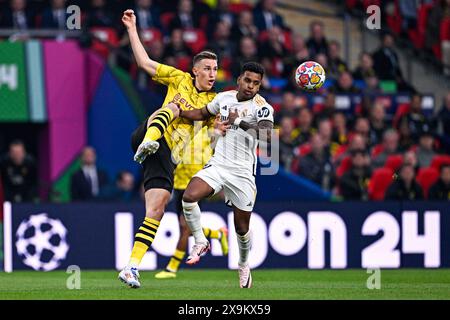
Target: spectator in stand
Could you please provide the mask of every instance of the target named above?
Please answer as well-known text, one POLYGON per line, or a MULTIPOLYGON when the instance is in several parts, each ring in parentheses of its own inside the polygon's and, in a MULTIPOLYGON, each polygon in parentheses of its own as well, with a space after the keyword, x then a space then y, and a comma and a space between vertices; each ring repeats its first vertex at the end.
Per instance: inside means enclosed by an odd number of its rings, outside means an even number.
MULTIPOLYGON (((181 58, 188 57, 192 57, 192 52, 190 48, 184 43, 183 36, 183 31, 180 29, 174 29, 171 34, 169 43, 165 46, 164 53, 164 58, 167 64, 175 66, 177 65, 177 60, 181 58)), ((160 61, 159 59, 154 61, 160 61)))
POLYGON ((359 117, 355 120, 354 127, 354 133, 356 133, 362 136, 370 148, 373 144, 370 138, 370 124, 368 119, 364 117, 359 117))
POLYGON ((423 193, 422 189, 415 179, 415 172, 414 167, 408 164, 404 164, 400 169, 397 177, 394 181, 388 188, 385 195, 385 200, 419 200, 424 199, 423 193))
POLYGON ((96 153, 94 148, 87 146, 82 150, 81 159, 81 168, 74 173, 71 177, 71 188, 70 188, 72 200, 77 201, 90 200, 98 198, 102 193, 104 188, 107 186, 108 182, 107 174, 102 170, 97 168, 96 163, 96 153))
POLYGON ((289 91, 287 91, 282 93, 282 99, 280 107, 280 111, 275 113, 275 123, 279 123, 280 119, 284 117, 289 117, 294 118, 296 117, 298 113, 300 108, 297 104, 296 102, 296 98, 295 94, 289 91))
POLYGON ((349 134, 347 128, 347 120, 345 116, 342 112, 335 112, 332 118, 333 128, 333 132, 332 141, 340 145, 344 145, 348 143, 349 134))
POLYGON ((225 21, 220 21, 216 26, 213 37, 214 41, 209 47, 211 51, 217 54, 219 58, 219 62, 225 58, 231 59, 234 55, 236 50, 235 43, 231 40, 230 35, 230 30, 231 26, 225 21))
POLYGON ((217 26, 218 22, 226 22, 229 26, 233 26, 235 22, 235 18, 234 14, 230 11, 229 7, 230 3, 230 0, 218 0, 216 8, 209 14, 208 19, 208 24, 207 31, 208 39, 213 39, 213 33, 217 26))
POLYGON ((106 0, 92 0, 90 6, 89 10, 87 13, 87 21, 86 23, 88 27, 114 27, 115 25, 114 14, 107 8, 106 4, 106 0))
POLYGON ((351 150, 351 167, 341 178, 339 183, 340 189, 341 194, 345 200, 368 200, 368 183, 371 177, 370 158, 365 150, 351 150))
POLYGON ((298 110, 298 114, 297 121, 298 119, 297 127, 295 128, 293 133, 294 143, 295 146, 301 145, 310 141, 311 136, 316 132, 312 125, 313 121, 313 117, 311 111, 306 107, 302 107, 298 110))
POLYGON ((128 171, 120 171, 117 176, 114 185, 109 188, 105 188, 102 194, 101 198, 107 200, 111 201, 124 202, 128 202, 139 201, 140 197, 136 191, 135 181, 134 177, 132 173, 128 171))
POLYGON ((329 191, 333 188, 335 179, 334 172, 329 153, 325 143, 320 134, 313 134, 310 140, 311 148, 311 152, 300 158, 300 159, 297 171, 300 175, 316 183, 322 187, 322 189, 329 191))
POLYGON ((399 153, 399 135, 395 129, 389 129, 384 132, 383 138, 383 148, 382 152, 377 155, 372 161, 372 168, 378 168, 384 166, 386 160, 390 155, 394 155, 399 153))
POLYGON ((330 90, 331 91, 337 94, 356 94, 360 93, 360 89, 354 86, 353 79, 353 78, 350 72, 347 71, 343 71, 339 76, 338 80, 335 84, 330 90))
POLYGON ((237 58, 232 60, 231 70, 233 78, 236 79, 240 74, 242 66, 246 63, 252 61, 258 61, 258 51, 255 39, 249 36, 243 36, 240 40, 239 44, 239 48, 237 58))
POLYGON ((415 0, 403 0, 398 2, 401 16, 402 16, 402 25, 401 27, 403 35, 406 37, 408 36, 408 31, 415 28, 417 25, 417 15, 418 7, 417 3, 419 3, 415 0))
POLYGON ((426 23, 425 34, 425 49, 431 52, 434 46, 441 44, 440 33, 440 29, 442 20, 446 17, 450 16, 450 0, 439 0, 435 6, 430 10, 426 23))
POLYGON ((386 32, 382 37, 382 42, 381 46, 378 50, 373 53, 374 67, 377 77, 381 80, 390 80, 396 82, 398 91, 402 91, 415 92, 415 89, 411 86, 404 80, 400 66, 399 59, 397 54, 394 49, 394 39, 392 35, 386 32))
POLYGON ((405 122, 410 131, 412 138, 416 141, 418 140, 420 131, 424 125, 431 126, 431 123, 422 112, 422 95, 416 93, 411 96, 410 108, 409 112, 400 119, 400 125, 405 122))
POLYGON ((280 121, 280 130, 279 134, 280 138, 279 148, 280 152, 280 164, 285 170, 290 171, 291 165, 294 155, 294 144, 293 137, 294 123, 292 118, 288 117, 283 117, 280 121))
POLYGON ((338 154, 333 157, 333 162, 336 168, 337 167, 338 167, 342 160, 347 157, 351 156, 351 152, 357 150, 367 150, 367 145, 366 141, 363 136, 362 136, 358 134, 354 134, 349 136, 349 141, 347 149, 342 153, 338 154))
POLYGON ((410 150, 406 152, 405 151, 403 158, 403 163, 411 165, 415 170, 416 174, 417 173, 419 169, 419 165, 416 153, 414 151, 410 150))
POLYGON ((252 12, 248 10, 243 10, 245 11, 240 12, 237 22, 233 25, 232 29, 231 34, 233 41, 238 42, 244 37, 249 37, 254 39, 258 39, 258 29, 255 25, 253 21, 253 16, 252 12))
POLYGON ((310 25, 310 36, 306 43, 310 56, 315 57, 317 54, 322 53, 328 56, 328 43, 325 37, 324 32, 324 26, 323 22, 317 20, 313 20, 310 25))
POLYGON ((268 39, 262 43, 259 52, 261 57, 264 58, 266 57, 272 60, 276 58, 282 59, 288 55, 288 52, 282 40, 282 30, 276 26, 268 31, 268 39))
POLYGON ((283 74, 284 77, 291 77, 293 72, 295 72, 299 65, 305 61, 309 60, 309 53, 302 35, 298 33, 292 35, 292 54, 288 55, 284 60, 285 68, 283 74))
POLYGON ((153 28, 161 29, 162 27, 160 21, 160 10, 157 4, 152 0, 136 0, 135 3, 136 8, 135 9, 136 20, 138 28, 142 30, 153 28))
POLYGON ((401 122, 399 128, 398 127, 399 137, 399 151, 405 152, 405 151, 409 150, 416 145, 418 139, 414 139, 411 132, 411 129, 406 121, 402 121, 404 122, 401 122))
POLYGON ((51 7, 45 10, 42 15, 42 28, 55 29, 67 29, 66 21, 67 23, 68 14, 66 11, 66 0, 51 0, 51 7))
POLYGON ((177 29, 195 29, 200 27, 200 18, 198 14, 197 16, 197 11, 194 11, 193 8, 192 0, 179 0, 177 11, 175 16, 171 22, 169 27, 170 31, 177 29))
POLYGON ((436 122, 439 124, 440 128, 440 132, 450 140, 450 90, 446 95, 445 97, 444 104, 438 114, 436 118, 436 122))
POLYGON ((440 168, 440 177, 438 181, 430 187, 428 195, 428 199, 433 200, 450 200, 450 165, 448 164, 443 164, 440 168))
POLYGON ((432 130, 426 123, 422 129, 420 133, 419 142, 416 152, 418 160, 419 166, 421 168, 430 166, 433 158, 437 154, 434 149, 434 135, 432 130))
POLYGON ((316 115, 316 122, 317 122, 322 119, 332 119, 333 116, 336 111, 336 97, 334 93, 330 92, 325 96, 325 100, 323 106, 323 107, 316 115))
POLYGON ((339 74, 340 74, 345 71, 349 71, 347 65, 341 57, 340 54, 341 47, 339 42, 338 42, 334 40, 329 42, 328 49, 328 65, 327 72, 328 76, 334 78, 338 78, 339 74))
POLYGON ((370 112, 370 132, 369 137, 370 141, 373 145, 378 144, 382 142, 383 135, 388 126, 385 120, 385 116, 386 114, 384 105, 380 102, 375 102, 370 112))
POLYGON ((254 20, 255 24, 259 31, 269 30, 276 26, 281 27, 279 28, 286 29, 282 16, 276 13, 275 9, 275 5, 278 0, 261 0, 255 7, 253 12, 254 20))
POLYGON ((355 80, 363 80, 367 78, 367 77, 371 77, 376 75, 376 73, 373 67, 373 60, 372 56, 368 53, 363 51, 360 55, 359 59, 359 63, 357 67, 354 71, 352 75, 355 80))
POLYGON ((28 10, 26 0, 12 0, 10 3, 10 7, 3 12, 5 13, 0 15, 1 22, 0 25, 1 27, 22 30, 26 30, 34 27, 33 17, 32 13, 28 10))
POLYGON ((378 95, 382 94, 382 91, 379 85, 379 80, 376 75, 371 75, 373 76, 368 76, 364 78, 365 86, 362 90, 362 94, 372 99, 372 98, 377 96, 378 95))
POLYGON ((35 161, 33 157, 27 153, 24 143, 18 139, 10 143, 8 153, 0 159, 0 174, 4 191, 4 197, 6 201, 17 202, 29 202, 37 200, 37 185, 38 181, 37 174, 37 169, 35 161))

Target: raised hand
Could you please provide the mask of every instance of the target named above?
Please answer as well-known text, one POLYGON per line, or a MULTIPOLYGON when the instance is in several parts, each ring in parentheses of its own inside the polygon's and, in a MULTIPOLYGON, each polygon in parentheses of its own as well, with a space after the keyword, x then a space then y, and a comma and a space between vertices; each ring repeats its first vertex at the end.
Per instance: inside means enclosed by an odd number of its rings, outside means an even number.
POLYGON ((133 10, 129 9, 125 11, 124 12, 122 19, 123 24, 125 25, 127 29, 128 29, 132 28, 136 26, 136 17, 133 10))

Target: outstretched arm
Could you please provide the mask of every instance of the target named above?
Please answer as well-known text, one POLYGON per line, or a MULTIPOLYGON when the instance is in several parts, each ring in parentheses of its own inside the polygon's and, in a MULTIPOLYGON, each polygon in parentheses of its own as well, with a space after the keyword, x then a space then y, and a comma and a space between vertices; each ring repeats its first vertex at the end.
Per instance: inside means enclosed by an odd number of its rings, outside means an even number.
POLYGON ((134 56, 138 66, 143 69, 151 75, 149 76, 155 76, 157 68, 159 63, 151 59, 148 55, 139 38, 136 26, 136 17, 133 10, 129 9, 123 13, 122 21, 126 27, 134 56))

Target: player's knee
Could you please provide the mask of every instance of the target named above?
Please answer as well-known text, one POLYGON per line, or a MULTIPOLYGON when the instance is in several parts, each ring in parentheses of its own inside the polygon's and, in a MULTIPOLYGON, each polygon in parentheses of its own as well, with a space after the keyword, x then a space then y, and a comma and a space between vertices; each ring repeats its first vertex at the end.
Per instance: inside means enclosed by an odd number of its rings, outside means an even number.
POLYGON ((198 200, 194 192, 191 192, 186 190, 183 195, 183 202, 187 203, 191 203, 198 202, 198 200))
POLYGON ((177 105, 175 103, 171 102, 167 104, 166 107, 167 108, 171 110, 173 114, 173 117, 174 119, 178 117, 179 115, 179 109, 177 105))
POLYGON ((247 234, 249 230, 249 227, 250 226, 242 224, 244 225, 237 225, 235 226, 235 230, 238 235, 243 236, 247 234))

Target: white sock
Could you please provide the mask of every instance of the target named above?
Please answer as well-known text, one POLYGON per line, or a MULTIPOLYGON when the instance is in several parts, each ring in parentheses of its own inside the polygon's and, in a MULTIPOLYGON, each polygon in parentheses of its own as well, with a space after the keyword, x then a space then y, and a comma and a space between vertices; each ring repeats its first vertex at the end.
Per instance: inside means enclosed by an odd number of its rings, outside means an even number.
POLYGON ((238 264, 241 266, 247 265, 248 261, 248 257, 251 247, 251 234, 250 229, 246 234, 241 236, 242 235, 237 234, 237 238, 239 250, 239 260, 238 264))
POLYGON ((201 211, 199 206, 197 202, 191 203, 182 201, 183 210, 186 221, 191 231, 196 243, 208 243, 207 239, 204 234, 201 224, 201 211))

